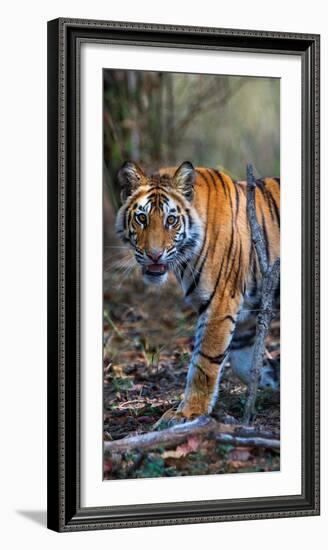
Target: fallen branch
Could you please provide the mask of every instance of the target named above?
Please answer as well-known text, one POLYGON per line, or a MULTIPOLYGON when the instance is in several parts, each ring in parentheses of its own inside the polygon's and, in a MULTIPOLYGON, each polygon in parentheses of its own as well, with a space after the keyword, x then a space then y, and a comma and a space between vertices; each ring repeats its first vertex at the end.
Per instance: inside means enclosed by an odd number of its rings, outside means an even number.
POLYGON ((280 450, 280 441, 275 439, 269 439, 261 437, 246 437, 234 436, 230 434, 222 434, 215 435, 215 439, 218 443, 230 445, 242 447, 259 447, 280 450))
POLYGON ((262 293, 260 310, 258 316, 256 334, 251 372, 251 380, 248 389, 248 393, 246 401, 243 420, 245 424, 249 423, 254 412, 259 380, 263 363, 263 359, 265 351, 265 340, 269 330, 270 324, 275 315, 274 310, 274 294, 280 278, 280 258, 278 257, 271 266, 268 259, 262 226, 257 221, 256 213, 255 194, 256 185, 253 173, 252 165, 247 165, 247 215, 250 226, 252 239, 257 255, 262 276, 262 293))
POLYGON ((280 449, 280 441, 272 434, 265 431, 265 438, 260 431, 252 430, 244 431, 242 426, 230 425, 219 423, 210 417, 200 417, 195 420, 187 422, 161 431, 151 432, 114 441, 104 441, 104 451, 105 455, 113 453, 121 453, 135 450, 144 451, 149 449, 163 447, 161 448, 174 447, 188 440, 189 436, 206 436, 207 439, 213 439, 222 444, 240 446, 261 447, 275 449, 280 449))

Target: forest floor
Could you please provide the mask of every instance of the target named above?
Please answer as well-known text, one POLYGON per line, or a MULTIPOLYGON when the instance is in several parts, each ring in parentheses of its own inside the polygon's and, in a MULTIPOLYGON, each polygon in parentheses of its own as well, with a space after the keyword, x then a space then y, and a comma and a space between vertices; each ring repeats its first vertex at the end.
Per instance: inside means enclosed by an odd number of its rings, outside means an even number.
MULTIPOLYGON (((113 239, 105 254, 104 284, 104 441, 112 441, 154 430, 154 425, 165 411, 177 405, 183 396, 189 360, 191 356, 196 317, 193 311, 184 304, 181 290, 172 277, 169 283, 160 287, 145 286, 138 269, 122 271, 126 253, 120 245, 114 246, 113 239)), ((280 455, 274 450, 252 447, 241 447, 219 444, 213 439, 191 436, 185 444, 169 449, 157 448, 146 453, 137 451, 111 454, 104 459, 104 479, 118 479, 268 471, 280 470, 280 455)), ((246 387, 233 373, 228 363, 220 382, 219 399, 212 415, 223 423, 234 424, 241 423, 246 396, 246 387)), ((279 438, 280 420, 279 393, 268 390, 259 390, 256 405, 256 413, 253 426, 273 433, 279 438)), ((279 320, 272 324, 266 351, 274 358, 279 357, 279 320)))

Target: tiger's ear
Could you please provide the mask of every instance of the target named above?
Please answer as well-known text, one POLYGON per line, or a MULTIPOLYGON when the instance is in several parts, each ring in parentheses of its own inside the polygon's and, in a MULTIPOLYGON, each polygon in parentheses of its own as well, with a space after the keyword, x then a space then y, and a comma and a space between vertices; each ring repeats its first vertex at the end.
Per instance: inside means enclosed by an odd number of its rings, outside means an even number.
POLYGON ((126 161, 122 166, 118 172, 117 176, 119 183, 121 187, 121 200, 124 202, 131 194, 135 192, 145 179, 146 177, 144 173, 140 167, 135 163, 130 161, 126 161))
POLYGON ((194 193, 195 171, 193 165, 187 161, 182 163, 176 171, 173 178, 173 185, 187 200, 191 201, 193 197, 194 193))

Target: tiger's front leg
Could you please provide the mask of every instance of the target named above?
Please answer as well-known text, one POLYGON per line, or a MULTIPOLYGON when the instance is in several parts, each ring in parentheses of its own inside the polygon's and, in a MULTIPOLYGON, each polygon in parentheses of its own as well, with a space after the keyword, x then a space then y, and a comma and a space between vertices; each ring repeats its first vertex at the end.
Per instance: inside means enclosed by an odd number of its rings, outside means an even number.
POLYGON ((196 336, 194 349, 188 371, 187 381, 184 398, 179 407, 178 410, 184 417, 189 418, 210 413, 215 405, 218 394, 220 377, 225 363, 229 354, 229 348, 235 324, 235 317, 230 314, 226 315, 222 314, 219 309, 211 312, 207 315, 203 314, 199 319, 197 326, 196 336))
POLYGON ((183 400, 176 411, 167 411, 163 416, 160 422, 166 422, 170 424, 210 413, 214 407, 218 394, 220 377, 225 363, 228 359, 230 343, 235 329, 236 319, 240 308, 241 298, 232 300, 230 295, 226 299, 222 299, 201 314, 198 320, 194 348, 188 371, 187 381, 183 400))

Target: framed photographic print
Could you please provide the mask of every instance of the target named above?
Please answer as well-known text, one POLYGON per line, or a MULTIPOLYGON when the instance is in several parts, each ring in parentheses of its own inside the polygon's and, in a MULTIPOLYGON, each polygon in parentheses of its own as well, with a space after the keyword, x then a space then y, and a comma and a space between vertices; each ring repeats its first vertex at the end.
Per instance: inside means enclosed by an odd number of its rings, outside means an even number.
POLYGON ((83 530, 314 515, 319 514, 319 35, 66 19, 48 22, 48 528, 63 532, 83 530))

